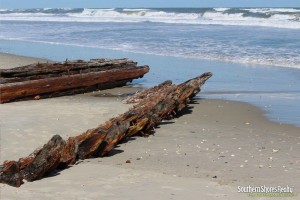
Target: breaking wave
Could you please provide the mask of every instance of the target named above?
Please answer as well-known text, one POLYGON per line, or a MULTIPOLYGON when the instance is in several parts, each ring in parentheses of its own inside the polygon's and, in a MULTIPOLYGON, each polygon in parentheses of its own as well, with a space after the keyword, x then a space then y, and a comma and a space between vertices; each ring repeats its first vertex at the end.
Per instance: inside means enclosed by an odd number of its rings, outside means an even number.
POLYGON ((147 22, 170 23, 193 24, 231 25, 244 26, 257 26, 283 28, 294 29, 300 29, 300 8, 173 8, 151 9, 122 9, 118 8, 98 9, 76 8, 77 9, 60 9, 44 8, 42 9, 16 9, 12 10, 6 9, 0 9, 0 20, 42 21, 84 22, 147 22))

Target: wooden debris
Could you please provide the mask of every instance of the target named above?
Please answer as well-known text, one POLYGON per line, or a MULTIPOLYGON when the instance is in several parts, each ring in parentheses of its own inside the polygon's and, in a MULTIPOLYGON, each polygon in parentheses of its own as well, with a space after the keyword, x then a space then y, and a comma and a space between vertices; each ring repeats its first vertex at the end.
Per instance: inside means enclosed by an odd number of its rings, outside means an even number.
POLYGON ((213 75, 209 72, 178 85, 172 85, 171 82, 165 82, 155 87, 141 92, 126 100, 129 102, 139 102, 126 112, 116 117, 109 120, 103 124, 96 128, 87 130, 87 131, 75 137, 70 137, 66 142, 58 135, 53 136, 51 140, 40 149, 37 150, 27 157, 19 159, 19 161, 5 161, 0 167, 0 182, 13 186, 18 187, 23 183, 23 179, 30 181, 37 180, 57 169, 61 169, 65 168, 69 165, 74 164, 78 159, 82 159, 105 156, 110 151, 124 138, 139 134, 146 134, 152 132, 155 125, 163 119, 168 118, 184 108, 192 97, 194 97, 200 90, 202 84, 213 75))
POLYGON ((130 104, 131 103, 136 103, 151 96, 160 91, 167 88, 167 87, 172 86, 172 81, 168 80, 162 83, 157 86, 155 86, 152 88, 145 90, 140 91, 138 92, 134 95, 122 101, 124 103, 130 104))
POLYGON ((76 61, 67 61, 60 63, 41 63, 10 69, 0 69, 0 88, 1 92, 0 99, 0 103, 3 103, 18 100, 33 99, 38 100, 42 98, 60 96, 86 92, 95 90, 96 89, 105 89, 124 85, 128 82, 141 77, 149 71, 149 67, 145 66, 137 67, 137 63, 127 59, 118 59, 114 60, 106 59, 93 59, 89 61, 84 61, 80 60, 76 61))

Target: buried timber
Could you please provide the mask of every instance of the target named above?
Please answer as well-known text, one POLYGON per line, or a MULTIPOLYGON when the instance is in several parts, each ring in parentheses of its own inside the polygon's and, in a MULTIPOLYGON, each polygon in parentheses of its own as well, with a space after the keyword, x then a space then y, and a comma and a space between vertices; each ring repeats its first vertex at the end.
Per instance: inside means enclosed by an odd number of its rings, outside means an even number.
POLYGON ((40 63, 9 69, 0 69, 0 88, 1 92, 0 99, 0 103, 5 103, 18 100, 25 100, 45 98, 69 95, 93 91, 99 89, 106 89, 126 85, 127 82, 130 82, 134 79, 140 78, 149 71, 149 67, 147 65, 138 67, 136 62, 128 59, 92 59, 88 61, 78 60, 53 63, 40 63))
POLYGON ((58 169, 64 169, 73 164, 77 161, 83 159, 106 156, 122 139, 142 133, 146 134, 151 132, 156 125, 162 120, 172 117, 179 111, 186 107, 189 102, 196 94, 200 92, 200 88, 213 74, 209 72, 178 85, 173 85, 171 81, 166 81, 158 86, 139 92, 123 101, 126 103, 136 103, 133 107, 126 112, 116 117, 109 120, 96 128, 90 129, 83 133, 74 137, 69 137, 66 141, 60 135, 54 135, 47 144, 36 150, 28 156, 17 161, 5 161, 0 167, 0 182, 16 187, 22 186, 23 180, 30 181, 37 180, 58 169))

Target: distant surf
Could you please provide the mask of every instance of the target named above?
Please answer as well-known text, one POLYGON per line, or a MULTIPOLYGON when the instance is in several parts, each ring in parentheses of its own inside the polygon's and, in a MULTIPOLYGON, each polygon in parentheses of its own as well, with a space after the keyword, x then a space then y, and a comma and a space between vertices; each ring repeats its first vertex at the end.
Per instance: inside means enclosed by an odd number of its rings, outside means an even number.
POLYGON ((88 8, 62 9, 43 8, 41 9, 0 9, 0 20, 4 21, 7 20, 42 21, 80 22, 152 22, 165 23, 188 24, 202 24, 221 25, 244 26, 256 26, 282 28, 293 29, 300 29, 300 8, 168 8, 146 9, 135 9, 117 8, 101 9, 97 8, 93 9, 88 8))
POLYGON ((258 64, 264 65, 295 68, 300 69, 300 8, 159 8, 155 9, 139 8, 122 8, 92 9, 88 8, 64 9, 44 8, 40 9, 0 9, 0 39, 36 42, 61 45, 68 45, 108 49, 147 54, 222 61, 254 65, 258 64))

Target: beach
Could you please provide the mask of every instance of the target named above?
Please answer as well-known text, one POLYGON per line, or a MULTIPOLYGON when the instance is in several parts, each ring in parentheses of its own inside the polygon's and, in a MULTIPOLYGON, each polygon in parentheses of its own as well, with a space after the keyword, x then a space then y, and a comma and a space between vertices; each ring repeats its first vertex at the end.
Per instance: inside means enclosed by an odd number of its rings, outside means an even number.
POLYGON ((11 54, 4 53, 0 53, 0 69, 5 67, 6 68, 11 68, 20 66, 27 65, 34 63, 41 62, 45 62, 49 61, 46 59, 42 59, 26 56, 22 56, 11 54))
MULTIPOLYGON (((64 8, 0 9, 0 68, 8 68, 40 62, 62 62, 68 60, 104 58, 114 59, 129 58, 141 65, 149 65, 150 71, 143 78, 134 80, 124 87, 56 98, 15 102, 0 105, 0 162, 7 160, 17 160, 28 155, 43 145, 55 134, 61 135, 63 139, 80 134, 105 122, 111 118, 127 111, 132 105, 122 104, 125 97, 142 89, 152 87, 167 80, 172 80, 174 84, 178 84, 207 72, 212 72, 213 76, 201 87, 201 91, 186 108, 175 119, 162 121, 155 129, 154 136, 129 138, 114 148, 106 157, 82 160, 62 171, 58 171, 40 180, 24 183, 19 189, 0 183, 0 199, 146 199, 248 199, 262 195, 285 195, 287 199, 298 199, 287 195, 299 195, 300 161, 299 153, 300 147, 300 25, 299 20, 300 8, 261 8, 257 7, 225 8, 100 8, 79 7, 64 8), (284 188, 289 193, 281 193, 270 188, 284 188), (267 192, 258 193, 261 188, 268 188, 267 192), (249 193, 248 188, 257 188, 249 193)), ((262 196, 258 199, 270 199, 262 196)))
MULTIPOLYGON (((19 188, 14 188, 0 183, 1 193, 1 199, 92 199, 96 198, 111 199, 249 199, 248 194, 238 192, 238 186, 288 186, 293 188, 294 195, 299 193, 300 163, 299 153, 300 147, 300 128, 292 125, 270 121, 262 110, 252 105, 242 102, 208 98, 201 94, 177 117, 171 120, 162 122, 155 130, 155 134, 148 137, 134 137, 116 147, 108 156, 101 158, 88 159, 55 174, 37 181, 26 183, 19 188), (125 162, 130 159, 130 163, 125 162)), ((79 134, 88 129, 93 128, 113 117, 126 111, 131 105, 122 104, 122 94, 136 92, 140 88, 131 86, 89 93, 35 101, 26 101, 0 104, 1 164, 6 160, 14 160, 29 155, 33 150, 47 142, 53 135, 58 134, 65 139, 79 134)), ((1 60, 1 66, 10 67, 44 60, 7 54, 0 54, 1 60)))

